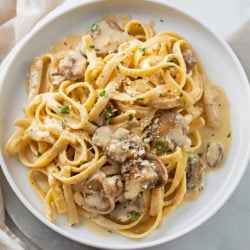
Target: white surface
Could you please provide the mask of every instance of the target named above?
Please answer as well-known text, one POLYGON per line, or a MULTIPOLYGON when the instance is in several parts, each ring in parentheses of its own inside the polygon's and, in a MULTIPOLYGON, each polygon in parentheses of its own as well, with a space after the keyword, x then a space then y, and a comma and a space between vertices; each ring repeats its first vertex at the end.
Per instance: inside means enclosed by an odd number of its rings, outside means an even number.
POLYGON ((236 31, 239 27, 250 19, 250 0, 202 0, 167 0, 164 2, 168 2, 178 7, 180 7, 186 10, 194 16, 200 20, 213 30, 215 31, 223 37, 226 38, 232 34, 232 32, 236 31))
MULTIPOLYGON (((189 2, 190 5, 188 5, 189 9, 190 8, 192 3, 194 2, 198 3, 194 6, 196 7, 193 6, 194 9, 193 9, 196 14, 206 13, 206 14, 210 12, 211 13, 213 13, 209 11, 212 11, 212 7, 210 5, 210 9, 206 8, 208 7, 204 5, 206 4, 200 3, 200 5, 202 4, 203 6, 199 6, 199 5, 198 1, 169 1, 171 2, 175 2, 175 4, 182 3, 180 2, 189 2), (200 8, 202 9, 197 9, 200 8), (207 11, 204 11, 205 10, 207 11)), ((226 35, 230 33, 227 28, 223 31, 222 26, 218 25, 217 27, 219 32, 224 32, 225 36, 226 35)), ((235 14, 231 16, 234 17, 235 17, 235 20, 237 15, 238 15, 241 17, 238 23, 239 23, 239 25, 245 20, 248 18, 246 17, 243 18, 242 15, 239 14, 235 14)), ((227 0, 227 4, 224 5, 224 7, 220 5, 218 7, 219 1, 217 4, 216 11, 214 12, 225 9, 225 5, 226 7, 229 2, 227 0), (222 7, 219 7, 220 6, 222 7)), ((237 28, 237 26, 235 22, 234 23, 233 29, 237 28)), ((186 3, 184 4, 182 5, 187 8, 187 5, 186 3), (185 5, 186 4, 186 7, 185 5)), ((234 4, 239 1, 233 1, 234 3, 234 4)), ((216 23, 213 23, 212 25, 215 25, 216 27, 216 23)), ((215 21, 216 19, 216 18, 212 20, 215 21)), ((249 3, 249 1, 244 1, 247 2, 249 3)), ((210 26, 211 28, 211 23, 209 26, 210 26)), ((222 22, 221 20, 220 25, 222 22)), ((205 15, 204 15, 205 17, 207 16, 205 15)), ((212 2, 214 1, 209 1, 212 2)), ((221 15, 223 16, 222 13, 221 15)), ((201 0, 200 2, 202 2, 201 0)), ((222 2, 224 2, 223 0, 222 2)), ((240 0, 239 2, 241 2, 240 0)), ((249 6, 248 4, 247 6, 249 6)), ((221 2, 220 3, 221 5, 221 2)), ((211 4, 212 6, 212 3, 211 4)), ((214 6, 213 7, 214 9, 214 6)), ((228 12, 228 9, 227 10, 228 12)), ((232 9, 231 10, 232 12, 232 9)), ((189 11, 190 13, 190 10, 189 11)), ((226 22, 225 23, 226 25, 226 22)))

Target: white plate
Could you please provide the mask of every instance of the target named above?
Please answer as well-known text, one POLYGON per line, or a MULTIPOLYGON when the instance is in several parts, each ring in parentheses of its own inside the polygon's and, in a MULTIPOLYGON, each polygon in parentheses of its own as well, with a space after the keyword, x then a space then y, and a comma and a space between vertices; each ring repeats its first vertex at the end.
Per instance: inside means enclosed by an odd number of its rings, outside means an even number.
POLYGON ((1 137, 0 141, 1 149, 0 159, 4 174, 14 191, 26 207, 39 219, 48 226, 59 233, 71 239, 81 243, 97 247, 113 249, 123 249, 140 248, 152 246, 175 239, 197 227, 215 213, 226 201, 235 189, 244 173, 249 158, 250 120, 246 112, 250 107, 250 92, 248 82, 244 72, 239 62, 227 44, 210 30, 187 14, 168 5, 162 1, 145 1, 133 0, 121 1, 112 0, 108 1, 88 1, 71 3, 60 8, 48 16, 33 29, 18 45, 9 56, 1 73, 0 92, 0 133, 1 137), (173 213, 165 219, 164 227, 158 229, 145 239, 133 240, 116 235, 103 235, 84 227, 70 228, 64 216, 57 217, 55 224, 50 223, 45 217, 43 202, 39 199, 30 186, 27 179, 27 169, 21 165, 17 159, 7 155, 4 150, 4 146, 8 138, 15 130, 13 122, 16 117, 22 116, 22 105, 26 99, 25 84, 25 78, 30 64, 36 55, 40 55, 56 41, 69 33, 82 33, 95 21, 110 13, 117 15, 128 13, 134 18, 145 21, 154 20, 156 30, 171 30, 184 36, 191 44, 197 53, 209 78, 224 89, 231 103, 230 111, 232 130, 232 145, 226 162, 223 168, 206 176, 204 194, 196 201, 184 204, 173 213))

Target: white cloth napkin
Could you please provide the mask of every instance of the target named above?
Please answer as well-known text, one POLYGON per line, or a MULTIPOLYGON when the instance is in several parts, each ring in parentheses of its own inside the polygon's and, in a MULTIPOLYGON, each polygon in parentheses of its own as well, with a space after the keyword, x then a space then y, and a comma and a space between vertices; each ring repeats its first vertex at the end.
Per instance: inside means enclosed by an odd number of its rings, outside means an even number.
POLYGON ((0 188, 0 250, 23 250, 28 248, 12 233, 4 223, 5 218, 3 202, 2 193, 0 188))
POLYGON ((1 36, 0 43, 0 63, 7 54, 11 49, 34 25, 36 23, 49 12, 59 5, 68 0, 6 0, 0 0, 0 32, 1 36))
MULTIPOLYGON (((0 42, 0 64, 5 57, 10 51, 13 47, 24 35, 28 33, 35 24, 49 12, 67 0, 0 0, 0 33, 1 37, 0 42)), ((4 201, 2 196, 1 187, 0 188, 0 250, 21 250, 28 249, 8 228, 5 224, 4 201)))

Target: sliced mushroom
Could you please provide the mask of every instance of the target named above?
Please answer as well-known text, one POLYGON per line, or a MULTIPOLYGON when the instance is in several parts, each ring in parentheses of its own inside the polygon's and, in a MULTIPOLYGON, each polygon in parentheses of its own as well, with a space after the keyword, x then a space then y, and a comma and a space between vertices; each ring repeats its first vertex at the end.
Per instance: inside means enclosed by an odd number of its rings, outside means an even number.
POLYGON ((102 19, 98 22, 93 24, 90 29, 90 34, 93 40, 97 54, 98 55, 103 57, 106 55, 117 51, 119 45, 124 42, 131 40, 131 36, 126 33, 116 22, 112 17, 108 16, 103 19, 102 19))
POLYGON ((182 52, 183 58, 186 64, 187 69, 187 73, 188 73, 195 67, 196 63, 196 59, 193 55, 192 51, 189 49, 186 49, 182 50, 182 52))
POLYGON ((103 126, 97 129, 94 134, 92 138, 93 143, 98 146, 103 148, 107 146, 112 139, 113 135, 113 134, 116 129, 115 127, 110 125, 111 126, 103 126))
POLYGON ((121 177, 118 175, 110 177, 106 177, 104 173, 98 170, 87 179, 83 184, 81 192, 83 197, 82 201, 79 205, 88 211, 95 212, 101 214, 108 214, 114 209, 115 205, 115 197, 121 194, 123 189, 123 185, 121 181, 121 177))
POLYGON ((204 87, 203 98, 205 115, 206 117, 206 122, 209 126, 216 127, 220 126, 220 116, 219 107, 217 102, 215 96, 218 96, 218 94, 214 85, 209 84, 206 82, 205 81, 204 87))
POLYGON ((84 76, 87 65, 87 60, 80 52, 76 51, 71 51, 73 52, 68 53, 64 58, 59 61, 58 68, 58 75, 62 75, 63 76, 67 79, 69 80, 73 80, 82 79, 84 76))
POLYGON ((200 159, 194 156, 195 157, 189 157, 188 160, 186 168, 186 174, 187 184, 186 182, 187 188, 188 190, 197 191, 201 188, 203 184, 203 180, 204 176, 205 166, 200 159))
POLYGON ((134 157, 141 156, 145 154, 145 148, 142 142, 140 137, 134 133, 126 129, 119 127, 110 125, 108 126, 103 126, 96 130, 95 134, 93 135, 92 139, 95 145, 102 147, 105 154, 113 161, 117 163, 121 163, 125 162, 128 158, 134 157))
POLYGON ((223 158, 224 152, 223 154, 223 149, 221 144, 216 142, 210 142, 207 144, 206 151, 206 160, 209 167, 218 167, 221 162, 223 158))
POLYGON ((113 175, 115 176, 106 177, 104 187, 105 193, 110 195, 112 197, 116 197, 120 195, 122 193, 123 189, 123 184, 120 175, 113 175))
POLYGON ((126 200, 120 201, 116 203, 115 208, 110 214, 110 217, 115 220, 124 223, 133 220, 137 219, 140 215, 140 214, 144 212, 145 206, 145 204, 142 196, 140 195, 135 199, 131 201, 126 200))
POLYGON ((66 77, 61 73, 59 73, 57 68, 55 68, 51 70, 50 76, 51 80, 51 84, 58 87, 58 85, 59 87, 61 83, 66 80, 66 77))
POLYGON ((178 113, 174 112, 164 112, 160 117, 155 119, 151 125, 149 127, 148 131, 149 137, 153 143, 157 146, 157 143, 160 142, 162 143, 162 147, 160 147, 161 150, 168 149, 172 150, 173 149, 177 146, 181 146, 187 143, 188 142, 187 131, 188 126, 185 117, 178 113))
POLYGON ((84 209, 85 209, 90 212, 95 212, 101 214, 109 214, 114 208, 114 200, 110 197, 106 195, 101 196, 97 193, 92 193, 94 194, 85 194, 84 199, 84 206, 83 204, 84 209))
POLYGON ((141 158, 136 158, 130 159, 123 164, 121 168, 121 173, 123 178, 125 182, 124 197, 129 200, 135 199, 142 191, 155 188, 159 188, 165 184, 168 178, 168 174, 165 166, 163 162, 156 156, 151 154, 147 154, 141 158))

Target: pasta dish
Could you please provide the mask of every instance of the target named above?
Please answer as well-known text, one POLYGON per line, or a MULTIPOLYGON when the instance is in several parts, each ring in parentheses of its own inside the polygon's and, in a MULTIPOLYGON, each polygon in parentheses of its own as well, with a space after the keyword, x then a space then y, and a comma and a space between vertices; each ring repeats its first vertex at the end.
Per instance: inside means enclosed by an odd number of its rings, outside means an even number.
POLYGON ((211 169, 217 168, 224 164, 230 143, 229 104, 223 91, 216 85, 209 82, 193 49, 186 39, 175 33, 167 31, 155 32, 152 22, 144 23, 123 14, 120 25, 115 17, 110 15, 91 25, 88 31, 82 35, 69 35, 64 39, 57 42, 43 55, 35 57, 27 76, 27 99, 23 107, 25 117, 16 119, 14 124, 20 128, 11 136, 6 145, 7 152, 12 155, 17 155, 21 163, 29 169, 28 179, 31 185, 44 202, 46 214, 49 220, 53 221, 56 213, 67 214, 70 226, 76 226, 82 220, 90 220, 102 227, 130 238, 144 238, 162 224, 164 217, 175 210, 185 199, 198 197, 203 191, 205 174, 211 169))

